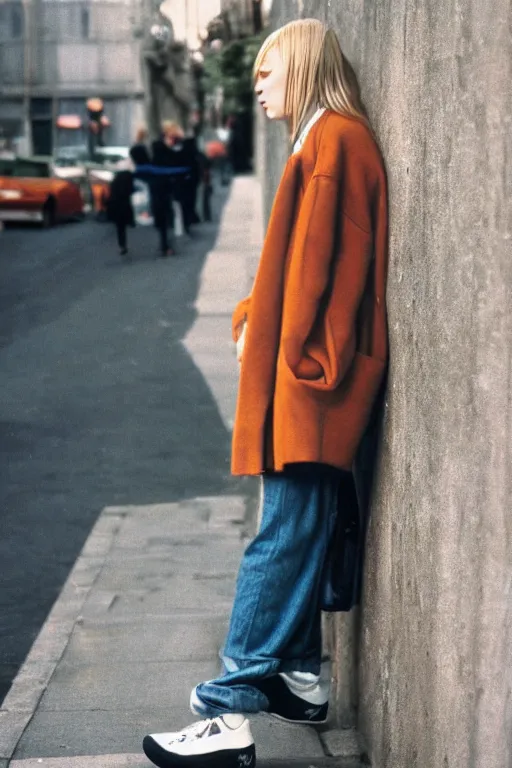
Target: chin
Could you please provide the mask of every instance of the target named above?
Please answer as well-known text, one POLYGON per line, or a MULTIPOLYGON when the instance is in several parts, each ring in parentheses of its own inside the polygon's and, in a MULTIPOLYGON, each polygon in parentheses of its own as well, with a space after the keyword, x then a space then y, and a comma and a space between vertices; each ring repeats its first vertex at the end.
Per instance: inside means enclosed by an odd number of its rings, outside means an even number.
POLYGON ((266 110, 266 117, 271 120, 278 120, 283 119, 284 115, 283 115, 279 112, 270 108, 266 110))

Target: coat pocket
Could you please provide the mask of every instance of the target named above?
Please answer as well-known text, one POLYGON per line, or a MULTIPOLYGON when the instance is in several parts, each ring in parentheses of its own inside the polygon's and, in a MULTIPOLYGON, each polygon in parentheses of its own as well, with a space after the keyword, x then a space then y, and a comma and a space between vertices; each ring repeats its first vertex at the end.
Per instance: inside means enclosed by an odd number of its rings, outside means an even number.
POLYGON ((328 455, 336 455, 339 449, 342 466, 350 466, 370 418, 386 369, 385 361, 356 352, 351 366, 338 388, 332 392, 323 392, 324 428, 324 449, 328 455))

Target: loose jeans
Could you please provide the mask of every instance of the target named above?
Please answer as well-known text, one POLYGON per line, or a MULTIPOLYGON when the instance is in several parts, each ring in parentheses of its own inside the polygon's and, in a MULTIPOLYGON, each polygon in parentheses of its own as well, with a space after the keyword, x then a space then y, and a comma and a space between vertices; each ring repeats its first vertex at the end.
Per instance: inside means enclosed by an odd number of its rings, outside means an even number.
POLYGON ((240 568, 229 630, 223 651, 224 672, 220 678, 197 685, 197 702, 203 716, 212 717, 228 712, 249 713, 268 710, 268 698, 251 683, 281 672, 298 672, 319 675, 321 662, 321 626, 320 593, 325 557, 336 514, 338 474, 328 467, 312 464, 296 464, 281 473, 268 473, 263 476, 263 504, 260 530, 245 552, 240 568))

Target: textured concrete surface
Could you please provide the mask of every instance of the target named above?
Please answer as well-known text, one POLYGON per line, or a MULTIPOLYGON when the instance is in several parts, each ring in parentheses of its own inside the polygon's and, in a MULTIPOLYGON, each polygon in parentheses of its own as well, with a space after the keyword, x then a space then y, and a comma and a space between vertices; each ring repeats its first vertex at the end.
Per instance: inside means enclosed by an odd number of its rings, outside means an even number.
POLYGON ((344 729, 338 728, 326 731, 322 736, 322 742, 328 755, 348 760, 359 761, 361 754, 361 747, 359 738, 357 732, 354 728, 348 728, 344 729))
POLYGON ((323 639, 325 651, 333 658, 332 669, 332 703, 329 714, 329 723, 337 726, 341 729, 348 729, 354 726, 356 722, 358 699, 358 642, 360 622, 359 609, 355 609, 348 613, 325 614, 323 624, 323 639))
MULTIPOLYGON (((512 392, 511 235, 512 72, 511 7, 509 0, 444 2, 433 0, 379 0, 372 3, 283 0, 273 5, 275 26, 298 16, 313 16, 332 23, 360 79, 363 95, 386 160, 390 181, 391 251, 388 297, 391 346, 391 363, 380 459, 368 543, 361 642, 359 720, 376 768, 504 768, 512 763, 512 603, 510 599, 512 455, 512 392)), ((267 169, 278 166, 284 147, 271 140, 265 161, 267 169)), ((268 174, 268 198, 275 179, 268 174)))

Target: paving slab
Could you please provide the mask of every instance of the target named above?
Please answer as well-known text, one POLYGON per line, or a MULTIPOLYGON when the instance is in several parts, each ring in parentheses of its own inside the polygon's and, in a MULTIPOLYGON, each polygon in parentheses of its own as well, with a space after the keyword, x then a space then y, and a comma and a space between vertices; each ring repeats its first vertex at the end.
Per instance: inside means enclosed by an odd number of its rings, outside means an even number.
POLYGON ((290 756, 297 756, 311 758, 325 757, 323 749, 316 730, 309 726, 288 724, 266 715, 257 715, 250 718, 251 728, 255 742, 258 758, 266 758, 284 759, 290 756))
POLYGON ((154 538, 157 551, 146 550, 138 554, 131 553, 128 558, 124 549, 114 549, 97 579, 96 586, 100 588, 115 589, 132 588, 134 583, 147 583, 160 582, 173 577, 178 573, 190 574, 204 570, 210 573, 221 572, 238 572, 243 549, 243 545, 220 533, 210 533, 203 535, 199 534, 175 537, 162 535, 154 538))
MULTIPOLYGON (((140 752, 142 740, 147 733, 177 730, 190 724, 194 719, 186 706, 159 709, 158 692, 154 692, 156 706, 150 709, 142 707, 132 710, 109 712, 107 717, 104 711, 56 712, 40 711, 36 713, 30 727, 30 737, 22 738, 16 752, 16 759, 37 757, 42 758, 71 756, 75 754, 88 752, 98 755, 123 752, 134 753, 140 752)), ((325 757, 313 728, 289 725, 264 716, 251 717, 251 726, 259 758, 287 758, 290 754, 311 758, 325 757)))
POLYGON ((64 711, 98 709, 107 711, 132 709, 171 708, 188 702, 191 690, 199 682, 214 678, 218 672, 220 663, 218 659, 200 662, 152 662, 142 663, 74 666, 63 662, 57 667, 51 682, 43 696, 39 705, 39 710, 64 711))
MULTIPOLYGON (((143 736, 148 733, 169 731, 173 724, 182 727, 194 720, 184 699, 183 705, 166 710, 153 708, 149 710, 141 708, 108 712, 88 710, 68 712, 38 711, 31 722, 30 730, 21 740, 16 751, 16 759, 63 757, 79 754, 106 755, 114 753, 140 753, 143 736)), ((159 692, 154 690, 154 704, 159 707, 159 692)))
POLYGON ((113 590, 97 589, 87 599, 83 606, 81 613, 82 618, 104 618, 109 615, 113 618, 138 618, 146 616, 166 616, 211 615, 224 616, 230 614, 235 587, 233 574, 209 573, 204 572, 193 579, 182 576, 178 576, 156 585, 150 589, 113 590))
POLYGON ((324 746, 326 753, 331 756, 354 760, 359 760, 362 751, 357 732, 353 727, 346 729, 342 729, 328 730, 320 734, 321 740, 324 746))
MULTIPOLYGON (((147 768, 151 765, 144 755, 136 754, 106 754, 99 756, 84 756, 60 758, 32 759, 13 760, 10 764, 10 768, 147 768)), ((353 762, 340 762, 336 759, 330 758, 316 759, 261 759, 257 757, 257 768, 357 768, 353 762)))
POLYGON ((244 525, 246 513, 245 500, 240 497, 221 497, 209 508, 203 506, 183 512, 177 504, 172 510, 157 513, 151 510, 134 510, 127 518, 112 546, 114 555, 117 550, 129 550, 139 553, 166 553, 171 543, 185 545, 187 541, 209 536, 212 543, 226 541, 226 534, 231 534, 242 542, 239 547, 243 548, 244 525))
POLYGON ((148 762, 144 755, 136 754, 108 754, 92 756, 59 757, 20 759, 15 759, 10 762, 10 767, 15 768, 148 768, 148 762))
POLYGON ((0 759, 6 759, 10 758, 32 715, 32 711, 22 712, 12 712, 4 710, 0 712, 0 759))
POLYGON ((2 710, 10 712, 21 712, 32 711, 36 708, 41 697, 46 688, 55 668, 54 662, 50 661, 31 661, 25 663, 22 668, 16 679, 16 685, 13 685, 2 703, 2 710))
POLYGON ((103 621, 85 619, 75 627, 63 658, 65 662, 80 665, 97 663, 98 659, 105 664, 114 663, 122 659, 127 663, 150 660, 154 662, 167 661, 195 661, 216 658, 226 635, 228 624, 227 616, 185 617, 171 616, 164 618, 156 618, 147 616, 142 619, 127 619, 103 621))

